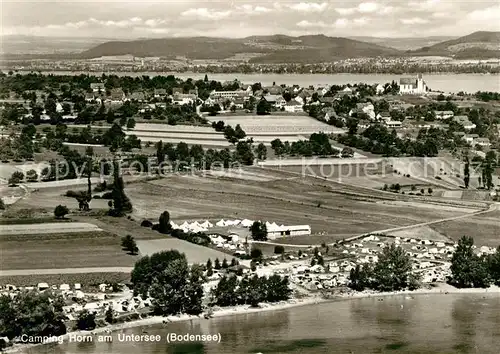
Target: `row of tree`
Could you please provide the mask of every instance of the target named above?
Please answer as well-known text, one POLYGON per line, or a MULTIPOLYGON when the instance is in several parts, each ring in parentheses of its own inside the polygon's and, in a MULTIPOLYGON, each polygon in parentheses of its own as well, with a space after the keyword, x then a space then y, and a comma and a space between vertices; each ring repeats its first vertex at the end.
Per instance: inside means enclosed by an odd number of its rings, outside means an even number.
POLYGON ((329 137, 324 133, 313 133, 308 140, 299 140, 290 144, 287 140, 283 143, 280 139, 275 139, 271 142, 271 146, 277 156, 291 155, 294 156, 340 156, 341 150, 335 148, 331 145, 329 137))
POLYGON ((241 279, 234 275, 229 275, 221 278, 211 294, 212 298, 212 304, 220 306, 230 306, 248 304, 255 307, 261 302, 275 302, 289 300, 292 291, 289 286, 289 281, 288 277, 282 277, 279 275, 275 274, 268 277, 255 275, 251 277, 245 276, 241 279))

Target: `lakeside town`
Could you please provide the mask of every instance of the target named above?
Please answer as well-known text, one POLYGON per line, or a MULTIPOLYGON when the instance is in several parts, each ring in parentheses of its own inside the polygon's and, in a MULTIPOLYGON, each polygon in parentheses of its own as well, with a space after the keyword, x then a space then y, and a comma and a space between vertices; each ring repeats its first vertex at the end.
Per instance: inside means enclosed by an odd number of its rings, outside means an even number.
POLYGON ((133 78, 103 75, 55 76, 32 73, 22 75, 11 72, 1 74, 2 216, 0 220, 2 263, 0 278, 3 311, 0 329, 3 345, 16 347, 74 331, 112 330, 126 322, 158 323, 293 306, 350 297, 400 293, 445 292, 481 288, 494 293, 499 287, 498 198, 499 97, 497 92, 460 93, 449 95, 429 90, 422 74, 375 85, 357 84, 308 87, 211 81, 208 73, 203 80, 183 80, 170 76, 133 78), (44 314, 32 324, 9 325, 10 321, 38 309, 44 314), (332 167, 332 173, 325 175, 323 166, 332 167), (22 333, 38 338, 27 342, 22 333), (308 163, 309 173, 304 173, 303 164, 308 163), (61 258, 50 256, 55 249, 61 258), (477 223, 484 226, 478 235, 477 223))

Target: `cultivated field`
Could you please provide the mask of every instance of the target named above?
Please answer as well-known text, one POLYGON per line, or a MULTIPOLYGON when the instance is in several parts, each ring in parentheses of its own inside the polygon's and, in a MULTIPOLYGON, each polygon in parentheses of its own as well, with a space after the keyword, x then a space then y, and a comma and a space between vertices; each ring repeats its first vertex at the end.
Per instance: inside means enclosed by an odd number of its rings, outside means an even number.
MULTIPOLYGON (((1 270, 34 269, 72 268, 87 267, 132 267, 139 256, 128 255, 121 249, 120 238, 113 234, 105 232, 52 233, 41 233, 35 234, 26 234, 6 235, 0 232, 0 247, 1 251, 0 266, 1 270)), ((42 229, 45 224, 37 224, 42 229)))
POLYGON ((91 232, 103 231, 95 225, 87 223, 71 222, 67 222, 65 223, 48 223, 38 224, 4 225, 0 225, 0 235, 22 235, 45 234, 70 233, 91 232))
POLYGON ((216 121, 221 120, 234 127, 239 124, 248 135, 253 136, 265 135, 271 133, 278 135, 310 134, 320 132, 339 134, 345 132, 343 130, 319 121, 305 115, 301 116, 266 115, 268 116, 221 116, 220 118, 216 117, 212 120, 216 121))
POLYGON ((125 132, 128 135, 135 135, 143 142, 151 142, 153 143, 161 141, 168 143, 176 144, 182 141, 190 145, 199 144, 208 147, 227 147, 230 145, 224 137, 223 133, 217 132, 212 128, 210 127, 183 125, 176 125, 144 123, 137 124, 133 130, 129 130, 125 132))

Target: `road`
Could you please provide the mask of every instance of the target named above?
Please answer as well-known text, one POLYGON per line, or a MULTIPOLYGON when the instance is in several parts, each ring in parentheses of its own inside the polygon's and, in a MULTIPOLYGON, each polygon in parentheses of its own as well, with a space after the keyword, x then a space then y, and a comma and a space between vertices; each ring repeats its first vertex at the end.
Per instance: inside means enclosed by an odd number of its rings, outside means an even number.
POLYGON ((12 276, 35 275, 46 275, 71 274, 94 273, 130 273, 133 269, 133 267, 97 267, 93 268, 73 268, 51 269, 32 269, 10 270, 0 270, 0 277, 5 276, 12 276))

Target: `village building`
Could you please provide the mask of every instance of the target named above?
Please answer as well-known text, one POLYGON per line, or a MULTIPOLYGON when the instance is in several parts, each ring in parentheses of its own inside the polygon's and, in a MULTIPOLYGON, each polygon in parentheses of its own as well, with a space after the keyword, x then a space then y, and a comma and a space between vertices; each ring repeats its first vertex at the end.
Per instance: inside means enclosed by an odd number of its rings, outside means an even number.
POLYGON ((275 108, 280 109, 286 105, 286 102, 282 95, 266 95, 262 97, 264 99, 270 104, 274 106, 275 108))
POLYGON ((401 78, 400 81, 400 94, 425 94, 427 91, 427 86, 424 80, 423 79, 421 74, 419 74, 416 79, 414 78, 401 78))
POLYGON ((120 88, 116 88, 111 90, 110 94, 106 100, 107 101, 113 103, 120 103, 124 101, 126 97, 124 91, 120 88))
POLYGON ((289 236, 310 235, 311 231, 310 225, 300 225, 286 226, 282 225, 280 226, 273 223, 272 224, 266 223, 267 231, 267 239, 273 240, 277 238, 289 236))
POLYGON ((210 93, 210 98, 215 99, 213 100, 224 99, 232 99, 238 97, 249 97, 249 92, 241 90, 233 91, 215 91, 215 90, 210 93))
POLYGON ((480 146, 484 148, 485 147, 490 147, 491 145, 489 138, 481 137, 474 139, 473 144, 476 146, 480 146))
POLYGON ((353 116, 355 113, 359 115, 362 114, 366 114, 370 120, 375 120, 376 117, 374 109, 374 105, 371 103, 357 103, 355 109, 353 109, 349 112, 349 116, 353 116))
POLYGON ((398 128, 402 127, 402 123, 401 121, 393 120, 387 120, 383 123, 389 128, 398 128))
POLYGON ((104 83, 91 83, 90 85, 90 89, 95 93, 101 92, 104 93, 106 91, 104 83))
POLYGON ((377 95, 382 95, 385 91, 385 89, 383 85, 381 84, 377 84, 377 87, 376 85, 375 90, 377 95))
POLYGON ((298 113, 303 112, 303 105, 299 102, 294 99, 292 99, 292 100, 286 103, 284 107, 284 109, 286 112, 293 113, 298 113))
POLYGON ((153 94, 155 98, 162 98, 167 96, 167 92, 166 89, 155 89, 153 94))
POLYGON ((179 93, 175 93, 174 95, 173 93, 172 100, 173 104, 177 105, 192 104, 196 101, 196 96, 193 94, 187 94, 179 93))
POLYGON ((463 129, 470 130, 476 128, 476 124, 472 123, 467 116, 460 115, 462 116, 457 116, 453 117, 453 121, 463 126, 465 128, 463 129))
POLYGON ((434 111, 434 112, 436 119, 442 120, 452 118, 454 117, 454 112, 452 111, 434 111))

